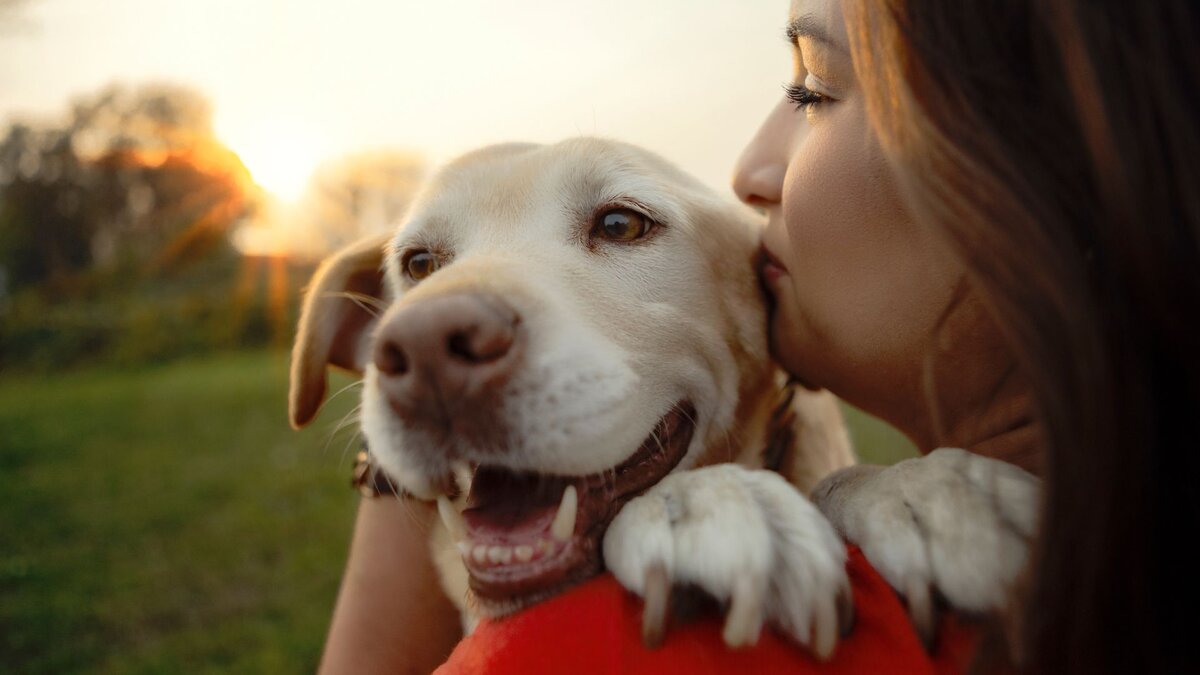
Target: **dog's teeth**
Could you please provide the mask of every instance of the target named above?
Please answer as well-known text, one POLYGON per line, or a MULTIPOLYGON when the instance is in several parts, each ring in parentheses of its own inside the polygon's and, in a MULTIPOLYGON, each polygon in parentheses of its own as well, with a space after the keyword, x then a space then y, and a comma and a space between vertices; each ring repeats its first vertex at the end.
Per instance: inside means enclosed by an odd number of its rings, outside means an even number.
POLYGON ((471 483, 473 475, 473 471, 467 463, 459 461, 451 464, 451 472, 454 477, 456 487, 464 494, 468 493, 471 483))
POLYGON ((490 562, 494 564, 508 564, 512 559, 513 552, 510 547, 502 546, 492 546, 487 551, 487 557, 490 562))
POLYGON ((472 557, 476 563, 481 564, 487 560, 488 556, 488 547, 484 545, 476 545, 472 552, 472 557))
POLYGON ((531 546, 525 545, 519 545, 514 548, 514 554, 517 560, 521 562, 528 562, 532 560, 534 550, 531 546))
POLYGON ((439 513, 444 524, 454 540, 460 540, 464 538, 466 530, 465 524, 461 515, 446 496, 438 496, 437 504, 439 513))
POLYGON ((568 485, 564 491, 558 510, 551 527, 551 534, 560 541, 568 541, 574 532, 576 520, 578 502, 577 493, 574 485, 568 485))
POLYGON ((554 550, 553 544, 549 541, 545 539, 539 539, 536 546, 538 554, 542 556, 550 555, 554 550))
POLYGON ((459 541, 456 545, 461 554, 464 559, 470 556, 472 551, 472 546, 469 542, 465 541, 459 541))

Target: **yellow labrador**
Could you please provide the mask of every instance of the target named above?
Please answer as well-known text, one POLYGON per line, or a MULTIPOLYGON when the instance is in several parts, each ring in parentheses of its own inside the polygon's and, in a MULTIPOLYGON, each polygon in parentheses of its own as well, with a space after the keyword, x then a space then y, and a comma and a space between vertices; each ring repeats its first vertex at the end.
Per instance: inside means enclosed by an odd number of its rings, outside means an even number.
POLYGON ((362 430, 377 463, 412 496, 438 501, 445 525, 431 542, 446 591, 463 609, 468 628, 477 616, 509 613, 609 568, 626 587, 647 597, 646 636, 653 641, 661 631, 667 586, 674 583, 696 584, 728 606, 724 640, 733 645, 753 643, 765 620, 827 657, 849 613, 843 546, 833 527, 804 496, 823 477, 855 462, 836 403, 827 393, 788 390, 767 353, 764 305, 754 273, 760 222, 750 210, 719 197, 664 160, 637 147, 582 137, 549 146, 514 144, 489 147, 451 162, 431 180, 396 233, 349 248, 323 264, 309 291, 293 356, 290 413, 294 426, 310 421, 324 398, 327 363, 363 373, 362 430))

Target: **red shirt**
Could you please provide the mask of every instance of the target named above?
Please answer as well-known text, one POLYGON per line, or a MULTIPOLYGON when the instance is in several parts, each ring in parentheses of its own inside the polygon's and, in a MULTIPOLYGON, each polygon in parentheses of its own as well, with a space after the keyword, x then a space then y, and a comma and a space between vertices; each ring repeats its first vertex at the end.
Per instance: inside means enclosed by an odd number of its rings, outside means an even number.
POLYGON ((677 673, 696 675, 736 672, 759 672, 813 675, 839 673, 915 673, 943 674, 964 672, 977 640, 977 630, 950 617, 942 623, 937 653, 927 654, 912 627, 900 599, 854 546, 850 546, 847 568, 854 594, 856 620, 853 632, 840 641, 830 661, 821 664, 804 650, 771 630, 764 631, 755 647, 730 651, 722 642, 723 617, 709 616, 684 626, 671 625, 663 644, 653 651, 641 645, 641 600, 625 590, 607 573, 559 596, 502 620, 482 622, 474 633, 462 641, 445 664, 436 671, 439 675, 470 673, 533 675, 643 673, 650 675, 677 673))

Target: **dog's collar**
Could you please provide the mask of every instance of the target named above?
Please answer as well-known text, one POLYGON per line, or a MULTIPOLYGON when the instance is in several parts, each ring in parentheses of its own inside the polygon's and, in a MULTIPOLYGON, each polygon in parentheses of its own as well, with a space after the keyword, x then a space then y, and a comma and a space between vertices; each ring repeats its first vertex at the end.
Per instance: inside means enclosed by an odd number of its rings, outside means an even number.
POLYGON ((792 405, 797 385, 787 382, 777 394, 777 402, 768 424, 767 439, 763 452, 763 468, 786 475, 786 466, 790 461, 795 442, 795 431, 794 427, 795 415, 792 405))
POLYGON ((405 495, 404 491, 393 481, 388 477, 384 471, 375 464, 370 454, 366 441, 357 455, 351 482, 351 486, 357 490, 365 497, 373 498, 383 495, 405 495))

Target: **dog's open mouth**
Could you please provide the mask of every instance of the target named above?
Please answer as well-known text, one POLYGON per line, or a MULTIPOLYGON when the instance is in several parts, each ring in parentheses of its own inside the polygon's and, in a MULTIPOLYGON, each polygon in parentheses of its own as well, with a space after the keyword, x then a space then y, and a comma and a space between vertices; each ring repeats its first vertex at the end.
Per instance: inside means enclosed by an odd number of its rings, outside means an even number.
MULTIPOLYGON (((666 414, 634 454, 610 471, 579 477, 518 473, 506 469, 482 466, 476 471, 462 516, 458 545, 470 574, 470 586, 478 598, 499 613, 520 606, 519 598, 540 597, 592 576, 601 569, 600 543, 604 531, 623 505, 656 483, 679 463, 689 446, 695 427, 695 410, 690 403, 680 403, 666 414)), ((444 517, 455 518, 453 514, 443 513, 444 517)))

